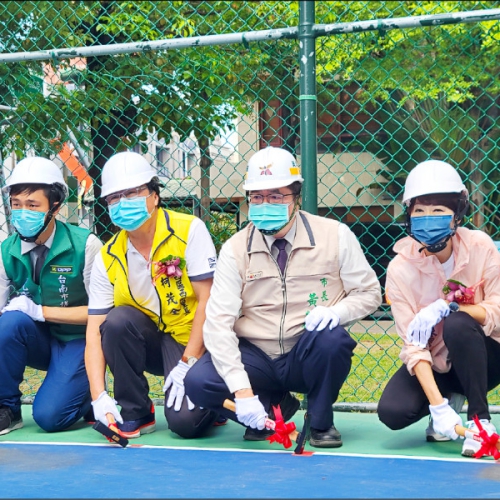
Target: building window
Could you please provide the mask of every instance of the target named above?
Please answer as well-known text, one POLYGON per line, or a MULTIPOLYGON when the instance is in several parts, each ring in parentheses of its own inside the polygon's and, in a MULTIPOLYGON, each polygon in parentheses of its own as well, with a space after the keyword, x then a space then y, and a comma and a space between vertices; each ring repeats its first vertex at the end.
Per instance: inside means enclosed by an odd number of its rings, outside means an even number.
POLYGON ((259 114, 260 150, 268 146, 280 147, 284 144, 283 135, 283 117, 281 100, 276 99, 271 99, 268 104, 264 103, 259 103, 259 114))
POLYGON ((156 163, 158 176, 163 177, 172 178, 172 175, 168 167, 171 160, 171 152, 169 146, 156 146, 156 163))
POLYGON ((190 167, 190 160, 193 161, 193 156, 186 149, 182 143, 172 151, 171 146, 156 146, 156 157, 157 171, 159 176, 171 179, 184 179, 189 175, 190 167))
POLYGON ((374 117, 376 109, 372 103, 361 104, 359 95, 362 90, 358 84, 351 83, 340 90, 337 95, 337 99, 324 103, 318 102, 318 152, 335 152, 341 150, 347 150, 354 151, 372 138, 383 133, 380 124, 374 117))
MULTIPOLYGON (((372 138, 376 137, 380 140, 384 132, 379 122, 374 118, 376 111, 375 105, 368 103, 364 105, 360 102, 359 94, 362 89, 357 83, 351 83, 338 91, 336 98, 330 98, 327 102, 323 102, 319 98, 317 109, 318 122, 317 129, 318 153, 324 153, 329 152, 334 153, 344 150, 355 151, 372 138)), ((260 141, 260 148, 271 146, 281 147, 284 143, 286 124, 284 118, 283 105, 281 101, 276 98, 266 103, 261 103, 259 107, 260 111, 259 121, 260 141)), ((295 143, 296 153, 300 155, 300 144, 295 143)))

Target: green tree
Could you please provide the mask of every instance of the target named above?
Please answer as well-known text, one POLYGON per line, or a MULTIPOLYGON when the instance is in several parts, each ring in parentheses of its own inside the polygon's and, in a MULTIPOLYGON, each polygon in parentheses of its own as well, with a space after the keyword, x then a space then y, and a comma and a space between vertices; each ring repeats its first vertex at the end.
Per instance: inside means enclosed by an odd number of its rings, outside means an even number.
MULTIPOLYGON (((420 161, 430 156, 447 160, 467 173, 473 203, 477 211, 474 216, 474 225, 492 230, 484 225, 491 217, 491 197, 497 191, 488 176, 499 150, 499 127, 500 61, 499 56, 500 24, 497 20, 472 24, 428 25, 419 28, 338 35, 322 39, 318 56, 318 79, 334 88, 355 80, 363 87, 365 99, 372 101, 379 110, 376 116, 389 135, 389 140, 382 144, 374 138, 366 145, 367 149, 378 153, 387 164, 385 189, 398 196, 407 171, 420 161)), ((439 14, 499 7, 500 2, 468 1, 424 2, 351 2, 348 6, 343 2, 321 2, 318 6, 318 16, 322 22, 352 21, 412 15, 439 14)))
MULTIPOLYGON (((35 76, 43 76, 43 66, 36 62, 11 64, 0 67, 0 82, 6 90, 3 102, 17 105, 17 111, 9 114, 12 125, 3 129, 1 143, 4 153, 13 149, 23 152, 28 146, 43 154, 55 151, 61 142, 66 142, 67 128, 88 130, 93 151, 91 172, 99 195, 99 174, 106 159, 114 152, 146 138, 146 133, 156 131, 159 137, 169 138, 173 127, 184 138, 194 131, 201 150, 202 207, 206 218, 209 211, 210 157, 207 147, 223 125, 231 127, 235 114, 248 112, 256 100, 265 102, 276 97, 283 103, 282 109, 284 146, 296 153, 299 121, 298 81, 300 72, 297 40, 281 40, 240 45, 216 46, 88 58, 86 69, 76 77, 77 87, 73 92, 57 85, 45 93, 24 91, 35 76)), ((498 149, 494 116, 498 106, 498 80, 499 22, 484 22, 475 24, 432 26, 412 29, 344 34, 321 38, 318 42, 317 67, 318 90, 321 106, 338 97, 339 91, 355 82, 361 86, 366 100, 379 105, 381 126, 390 129, 390 117, 383 112, 394 100, 395 90, 403 97, 396 105, 402 107, 408 99, 417 107, 426 99, 443 100, 461 106, 474 120, 477 137, 467 151, 475 205, 485 208, 481 198, 490 196, 477 186, 484 185, 484 157, 498 149)), ((0 43, 7 52, 108 44, 295 26, 298 22, 298 2, 176 1, 143 2, 69 1, 9 1, 0 3, 0 43)), ((426 14, 434 14, 495 7, 499 2, 449 1, 445 2, 415 1, 363 2, 317 1, 316 8, 318 24, 426 14)), ((413 160, 390 157, 395 176, 399 179, 413 160)), ((58 75, 68 74, 72 67, 67 60, 50 62, 58 75)), ((105 210, 98 205, 95 210, 100 222, 99 233, 105 235, 107 224, 105 210)), ((380 144, 374 136, 367 148, 381 150, 387 158, 389 142, 380 144)))
MULTIPOLYGON (((4 65, 0 71, 3 82, 16 96, 9 101, 17 110, 8 113, 11 125, 3 129, 1 144, 4 154, 15 149, 21 156, 28 147, 41 154, 55 153, 67 139, 67 129, 89 130, 93 161, 89 173, 95 181, 95 198, 100 196, 99 176, 105 161, 115 152, 147 139, 148 131, 168 140, 173 128, 184 138, 195 132, 201 152, 201 181, 203 216, 207 221, 210 208, 210 143, 223 127, 231 128, 237 113, 249 112, 255 99, 254 86, 263 55, 261 49, 235 45, 152 52, 139 51, 130 55, 96 56, 87 58, 85 69, 79 72, 72 71, 71 60, 50 61, 51 66, 60 77, 72 72, 78 86, 71 91, 61 85, 53 85, 45 94, 14 91, 23 87, 21 78, 42 77, 47 67, 35 62, 4 65)), ((156 2, 100 1, 28 2, 4 2, 0 4, 0 19, 5 27, 0 33, 0 42, 8 52, 147 41, 179 37, 214 34, 218 32, 270 28, 269 24, 281 22, 274 12, 273 2, 266 3, 265 7, 239 2, 160 1, 156 2)), ((95 210, 98 233, 105 239, 110 236, 108 216, 103 206, 97 203, 95 210)))

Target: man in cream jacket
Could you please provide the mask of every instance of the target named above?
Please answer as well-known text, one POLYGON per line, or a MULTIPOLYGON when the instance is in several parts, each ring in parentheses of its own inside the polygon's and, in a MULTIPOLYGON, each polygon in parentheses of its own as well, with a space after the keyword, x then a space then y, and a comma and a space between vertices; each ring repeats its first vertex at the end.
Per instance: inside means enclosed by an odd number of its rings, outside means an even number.
POLYGON ((380 286, 375 274, 368 264, 357 239, 347 226, 332 219, 315 216, 299 210, 301 189, 303 180, 293 155, 283 149, 268 147, 256 153, 249 161, 244 188, 248 191, 250 224, 227 241, 221 251, 207 308, 204 329, 204 341, 208 351, 190 370, 185 380, 186 392, 195 404, 212 409, 247 426, 245 440, 263 440, 272 432, 264 428, 266 417, 274 417, 271 406, 280 404, 284 419, 292 418, 300 404, 288 391, 307 394, 311 429, 310 445, 318 447, 338 447, 342 445, 341 437, 334 425, 332 406, 351 368, 351 359, 356 343, 343 327, 375 311, 381 303, 380 286), (235 399, 236 414, 222 408, 225 399, 235 399))

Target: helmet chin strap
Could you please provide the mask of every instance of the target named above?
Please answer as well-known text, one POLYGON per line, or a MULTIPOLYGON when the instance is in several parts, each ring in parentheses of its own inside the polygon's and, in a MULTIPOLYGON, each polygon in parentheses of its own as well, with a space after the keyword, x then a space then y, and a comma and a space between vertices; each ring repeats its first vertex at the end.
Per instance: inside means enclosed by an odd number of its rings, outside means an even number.
POLYGON ((267 235, 274 235, 280 232, 286 225, 290 223, 290 222, 293 218, 297 210, 298 206, 298 198, 297 201, 295 201, 293 210, 287 222, 280 227, 280 228, 273 230, 266 230, 262 229, 258 231, 262 233, 262 234, 267 235))
POLYGON ((421 253, 424 249, 431 253, 438 253, 443 250, 446 246, 448 241, 454 236, 459 225, 459 222, 465 213, 468 207, 468 203, 467 201, 462 209, 461 207, 459 214, 455 214, 454 221, 454 227, 450 233, 441 241, 431 245, 427 245, 415 237, 411 231, 411 218, 408 209, 405 210, 406 215, 405 219, 405 228, 410 237, 412 237, 414 240, 423 245, 419 250, 421 253))
POLYGON ((447 243, 451 237, 455 234, 456 230, 453 230, 448 236, 439 242, 436 243, 432 245, 426 245, 419 240, 412 234, 410 236, 418 242, 422 244, 423 245, 419 250, 421 253, 424 249, 431 253, 438 253, 446 248, 447 243))
POLYGON ((431 245, 427 245, 418 239, 410 232, 410 236, 419 243, 423 245, 419 250, 421 253, 424 249, 433 254, 438 253, 446 248, 447 242, 455 235, 458 225, 455 218, 455 225, 451 232, 442 240, 436 243, 431 245))
POLYGON ((20 239, 23 241, 32 243, 36 241, 40 235, 44 232, 50 223, 53 218, 53 216, 54 212, 57 207, 52 207, 47 213, 45 222, 41 229, 40 229, 36 235, 29 237, 24 236, 18 232, 20 239))

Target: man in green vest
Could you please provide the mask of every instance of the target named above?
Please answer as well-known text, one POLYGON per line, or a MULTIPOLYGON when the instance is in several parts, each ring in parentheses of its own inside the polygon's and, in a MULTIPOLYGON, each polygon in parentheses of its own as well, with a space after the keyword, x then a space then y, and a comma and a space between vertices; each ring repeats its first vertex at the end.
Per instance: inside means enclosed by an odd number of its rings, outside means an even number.
POLYGON ((142 156, 133 152, 122 152, 111 157, 105 165, 102 174, 102 195, 107 204, 112 222, 121 229, 103 248, 96 258, 92 272, 87 334, 86 363, 91 389, 95 417, 106 425, 116 419, 122 436, 130 439, 155 431, 155 410, 149 395, 149 386, 144 372, 165 376, 165 414, 170 430, 185 438, 199 437, 216 421, 217 413, 194 406, 184 394, 184 377, 205 351, 202 334, 202 327, 216 263, 216 252, 208 230, 199 218, 160 208, 160 186, 156 172, 142 156), (108 395, 105 384, 106 363, 113 374, 115 400, 108 395), (121 408, 120 413, 116 406, 117 401, 121 408))
POLYGON ((90 231, 57 221, 55 217, 68 194, 68 188, 58 166, 50 160, 39 157, 30 157, 20 161, 6 183, 12 211, 11 222, 17 232, 1 243, 0 254, 0 436, 23 427, 20 386, 26 366, 47 372, 33 404, 33 418, 41 428, 48 432, 61 431, 75 423, 91 409, 89 385, 84 366, 85 328, 87 321, 88 290, 93 260, 103 244, 90 231))

